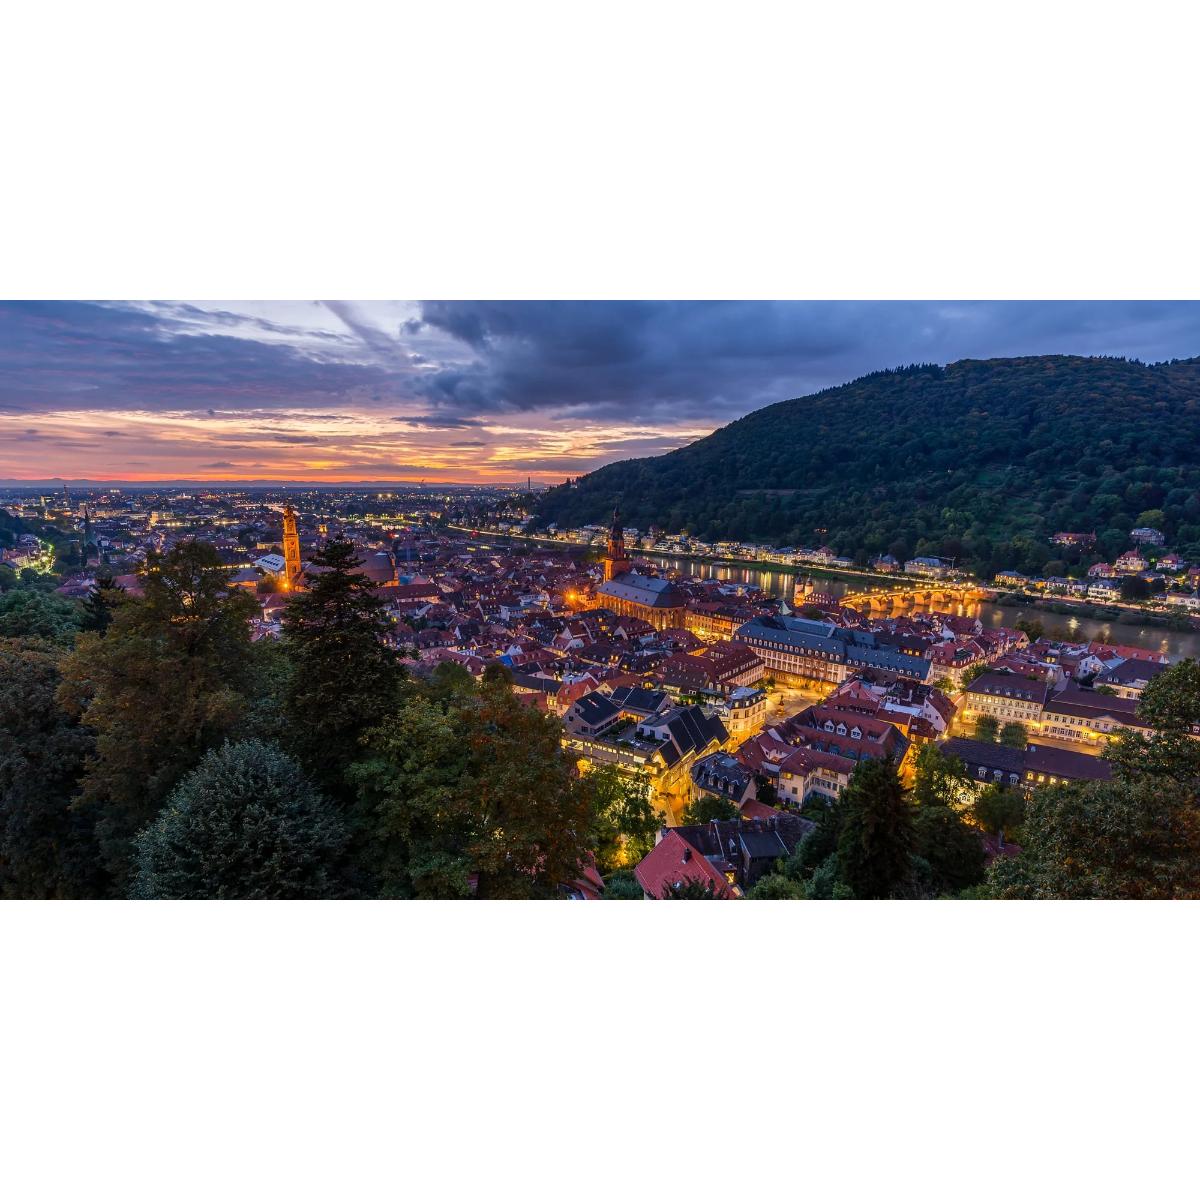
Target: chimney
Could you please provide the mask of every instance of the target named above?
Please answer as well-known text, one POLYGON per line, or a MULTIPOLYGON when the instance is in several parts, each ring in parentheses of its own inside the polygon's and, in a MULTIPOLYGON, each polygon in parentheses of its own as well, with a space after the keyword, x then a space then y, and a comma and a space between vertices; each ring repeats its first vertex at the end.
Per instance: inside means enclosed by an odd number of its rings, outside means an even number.
POLYGON ((685 845, 682 857, 682 861, 685 863, 691 861, 692 851, 690 846, 685 845))

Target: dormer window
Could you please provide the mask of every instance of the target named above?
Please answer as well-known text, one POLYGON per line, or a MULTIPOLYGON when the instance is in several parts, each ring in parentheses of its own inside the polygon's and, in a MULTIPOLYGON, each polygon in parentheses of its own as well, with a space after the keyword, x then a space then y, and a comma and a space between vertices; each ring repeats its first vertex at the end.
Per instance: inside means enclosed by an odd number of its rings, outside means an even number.
POLYGON ((862 735, 862 731, 857 726, 850 731, 850 736, 855 739, 861 739, 862 735))

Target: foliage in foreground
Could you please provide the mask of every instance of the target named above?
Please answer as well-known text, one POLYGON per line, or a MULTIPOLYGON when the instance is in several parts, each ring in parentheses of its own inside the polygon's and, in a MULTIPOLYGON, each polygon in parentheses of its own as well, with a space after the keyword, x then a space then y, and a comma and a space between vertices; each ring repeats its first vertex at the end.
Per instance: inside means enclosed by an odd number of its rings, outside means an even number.
POLYGON ((347 896, 346 863, 348 833, 340 813, 308 780, 297 762, 276 748, 255 739, 213 750, 173 791, 160 815, 137 839, 138 873, 130 894, 143 899, 328 899, 347 896))

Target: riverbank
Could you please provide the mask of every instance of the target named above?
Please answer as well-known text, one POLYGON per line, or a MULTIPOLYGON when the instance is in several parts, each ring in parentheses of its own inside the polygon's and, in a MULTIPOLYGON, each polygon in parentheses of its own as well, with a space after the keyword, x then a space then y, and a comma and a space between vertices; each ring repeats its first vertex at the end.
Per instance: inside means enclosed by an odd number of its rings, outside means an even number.
POLYGON ((1100 604, 1063 597, 1052 597, 1014 592, 1007 592, 998 596, 993 603, 1002 608, 1018 608, 1027 607, 1058 616, 1079 617, 1138 628, 1166 629, 1184 633, 1200 631, 1200 622, 1184 613, 1159 613, 1132 606, 1116 604, 1100 604))

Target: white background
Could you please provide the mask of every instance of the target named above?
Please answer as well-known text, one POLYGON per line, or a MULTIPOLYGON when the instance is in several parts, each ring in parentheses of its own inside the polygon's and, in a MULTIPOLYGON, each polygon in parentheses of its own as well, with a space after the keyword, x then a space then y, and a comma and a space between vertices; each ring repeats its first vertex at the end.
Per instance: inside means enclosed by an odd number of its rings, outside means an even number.
MULTIPOLYGON (((622 297, 1196 298, 1196 17, 1177 4, 746 3, 119 3, 8 6, 0 23, 0 293, 9 298, 622 297)), ((0 907, 1 1187, 12 1197, 722 1196, 1121 1197, 1194 1195, 1196 908, 1191 905, 938 904, 577 905, 4 905, 0 907)))

